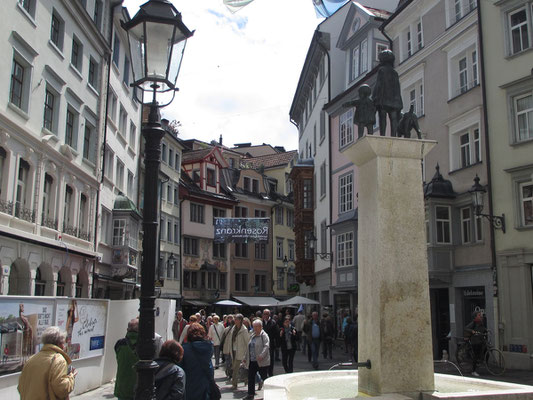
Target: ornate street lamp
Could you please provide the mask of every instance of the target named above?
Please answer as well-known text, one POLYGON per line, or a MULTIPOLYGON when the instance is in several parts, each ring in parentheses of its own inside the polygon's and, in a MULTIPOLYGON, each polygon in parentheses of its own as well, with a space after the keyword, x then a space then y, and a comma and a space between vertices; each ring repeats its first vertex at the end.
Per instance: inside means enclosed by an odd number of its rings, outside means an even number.
POLYGON ((482 216, 486 218, 491 224, 495 229, 501 229, 504 234, 505 232, 505 215, 500 216, 496 216, 488 214, 481 214, 484 206, 484 194, 486 193, 486 189, 479 183, 480 179, 476 173, 474 180, 474 184, 469 191, 471 195, 472 202, 472 206, 474 210, 476 216, 482 216))
POLYGON ((311 232, 308 237, 309 245, 310 249, 323 260, 328 260, 332 258, 333 254, 330 252, 321 253, 314 251, 317 247, 317 239, 313 232, 311 232))
POLYGON ((155 399, 155 383, 154 376, 157 365, 153 360, 155 351, 154 331, 155 303, 155 275, 158 262, 158 187, 161 156, 161 141, 166 131, 161 128, 159 109, 171 103, 177 90, 176 84, 187 39, 194 34, 183 24, 181 14, 168 0, 150 0, 141 6, 136 15, 129 21, 122 24, 123 29, 127 32, 131 63, 133 67, 133 87, 136 98, 142 105, 149 107, 149 114, 147 123, 143 125, 142 133, 145 139, 145 150, 144 159, 145 167, 143 225, 144 235, 141 268, 141 284, 139 334, 137 349, 139 360, 136 366, 138 375, 135 399, 155 399), (158 104, 157 95, 168 95, 166 103, 158 104), (137 89, 143 94, 139 99, 137 89), (145 103, 145 93, 149 100, 145 103))

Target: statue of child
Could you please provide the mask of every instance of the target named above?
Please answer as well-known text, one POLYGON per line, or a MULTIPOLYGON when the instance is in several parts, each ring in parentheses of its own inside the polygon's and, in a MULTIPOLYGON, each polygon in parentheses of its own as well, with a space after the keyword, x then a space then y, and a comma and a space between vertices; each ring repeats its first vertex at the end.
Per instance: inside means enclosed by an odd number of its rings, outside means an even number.
POLYGON ((376 121, 376 108, 370 94, 372 91, 369 85, 363 84, 358 89, 359 99, 354 100, 343 104, 344 107, 350 107, 355 106, 355 110, 353 119, 355 124, 358 126, 358 138, 363 137, 364 129, 366 127, 368 135, 372 135, 374 126, 376 121))

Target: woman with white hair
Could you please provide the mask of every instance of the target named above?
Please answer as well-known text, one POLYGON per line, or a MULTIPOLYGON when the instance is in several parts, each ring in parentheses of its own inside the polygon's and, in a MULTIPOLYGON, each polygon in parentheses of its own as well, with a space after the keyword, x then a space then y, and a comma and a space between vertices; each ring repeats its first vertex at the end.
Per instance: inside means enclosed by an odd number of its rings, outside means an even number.
MULTIPOLYGON (((253 400, 255 393, 255 380, 256 374, 258 371, 263 381, 267 378, 267 369, 270 364, 270 343, 268 334, 263 329, 263 324, 261 319, 255 319, 252 324, 253 329, 246 354, 246 356, 243 362, 248 369, 248 393, 244 400, 253 400)), ((259 391, 260 389, 263 383, 260 383, 259 391)))
POLYGON ((78 373, 73 368, 69 371, 68 367, 72 361, 65 351, 65 346, 66 332, 62 331, 56 325, 45 329, 41 337, 41 341, 43 346, 40 352, 30 358, 25 364, 19 379, 18 389, 21 400, 59 400, 68 398, 69 394, 74 388, 75 377, 78 373))
POLYGON ((219 369, 220 351, 220 347, 222 338, 224 334, 224 326, 219 321, 219 316, 215 314, 212 318, 212 323, 209 329, 208 334, 209 339, 213 342, 214 349, 215 363, 215 369, 219 369))

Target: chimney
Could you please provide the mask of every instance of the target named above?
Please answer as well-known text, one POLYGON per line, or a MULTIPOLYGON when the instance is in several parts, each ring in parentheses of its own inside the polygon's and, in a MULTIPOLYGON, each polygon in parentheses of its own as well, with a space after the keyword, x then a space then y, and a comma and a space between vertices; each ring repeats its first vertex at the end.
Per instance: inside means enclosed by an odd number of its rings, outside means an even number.
POLYGON ((221 147, 223 143, 222 134, 220 134, 219 141, 219 145, 221 145, 221 147))

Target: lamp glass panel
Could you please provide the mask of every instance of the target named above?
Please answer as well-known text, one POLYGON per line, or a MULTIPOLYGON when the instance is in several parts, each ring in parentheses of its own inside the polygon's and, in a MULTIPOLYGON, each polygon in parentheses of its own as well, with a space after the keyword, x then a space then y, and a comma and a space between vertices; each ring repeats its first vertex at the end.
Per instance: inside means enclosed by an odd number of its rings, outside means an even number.
POLYGON ((177 28, 175 32, 176 36, 173 44, 168 75, 168 79, 171 84, 175 86, 180 69, 184 51, 185 49, 186 39, 177 28), (180 41, 176 41, 177 38, 180 41))
POLYGON ((144 24, 141 23, 131 28, 128 32, 128 37, 129 43, 131 64, 133 75, 133 83, 145 77, 145 67, 144 46, 142 42, 143 34, 144 36, 143 30, 144 24))
MULTIPOLYGON (((146 70, 147 74, 146 78, 153 81, 164 81, 168 80, 167 73, 171 46, 170 43, 173 37, 174 26, 172 25, 153 22, 146 22, 146 35, 145 42, 146 62, 147 63, 146 70)), ((167 88, 162 86, 159 90, 164 90, 167 88)))

